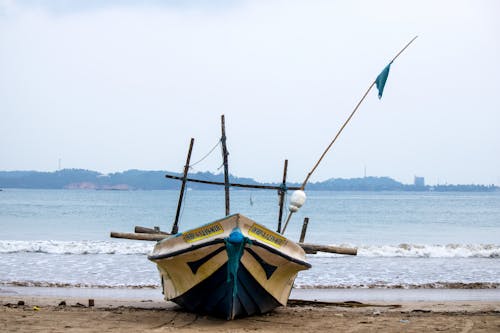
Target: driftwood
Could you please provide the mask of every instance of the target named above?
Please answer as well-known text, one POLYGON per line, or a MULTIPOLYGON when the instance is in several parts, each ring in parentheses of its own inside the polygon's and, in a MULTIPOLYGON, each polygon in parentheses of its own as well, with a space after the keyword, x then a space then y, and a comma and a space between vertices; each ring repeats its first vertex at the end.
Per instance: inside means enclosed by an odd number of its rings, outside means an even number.
POLYGON ((159 230, 158 227, 153 228, 155 229, 139 226, 135 226, 135 230, 134 228, 135 233, 140 233, 153 234, 157 234, 170 235, 170 233, 159 230))
POLYGON ((109 237, 116 238, 121 238, 135 240, 157 241, 159 241, 167 237, 168 237, 168 235, 155 233, 154 234, 144 233, 131 233, 115 232, 111 232, 109 237))
POLYGON ((318 245, 306 243, 298 243, 298 245, 302 247, 305 251, 306 253, 310 253, 313 254, 317 252, 323 252, 340 254, 351 255, 357 255, 357 249, 355 248, 347 248, 332 246, 322 245, 318 245))

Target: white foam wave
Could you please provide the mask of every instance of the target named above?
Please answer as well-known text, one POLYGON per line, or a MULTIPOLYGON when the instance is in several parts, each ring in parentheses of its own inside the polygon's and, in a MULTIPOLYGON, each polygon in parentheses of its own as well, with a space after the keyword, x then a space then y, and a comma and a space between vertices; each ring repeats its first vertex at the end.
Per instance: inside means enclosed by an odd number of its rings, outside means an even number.
POLYGON ((100 241, 20 241, 4 240, 0 240, 0 254, 17 253, 33 253, 56 254, 76 254, 80 255, 91 254, 113 254, 134 255, 138 254, 145 255, 150 253, 153 247, 153 243, 133 242, 122 242, 100 241))
POLYGON ((66 288, 90 288, 113 289, 155 289, 160 288, 160 284, 121 284, 123 283, 115 284, 97 284, 89 283, 61 282, 39 281, 34 281, 29 280, 25 281, 0 281, 0 286, 27 287, 66 288))
MULTIPOLYGON (((150 253, 154 245, 149 242, 127 242, 105 241, 24 241, 0 240, 0 254, 13 253, 35 253, 58 254, 112 254, 135 255, 146 255, 150 253)), ((500 245, 486 244, 458 244, 436 245, 414 244, 401 244, 397 245, 366 245, 358 246, 358 257, 399 257, 422 258, 500 258, 500 245)), ((328 257, 332 254, 322 253, 318 253, 317 256, 323 256, 328 257)), ((357 247, 352 245, 342 245, 340 246, 357 247)))
MULTIPOLYGON (((488 244, 457 244, 437 245, 415 244, 400 244, 398 245, 366 245, 358 246, 358 256, 363 257, 400 257, 423 258, 500 258, 500 245, 488 244)), ((349 245, 346 247, 357 247, 355 246, 349 245)), ((326 254, 319 254, 323 256, 329 256, 326 254)))

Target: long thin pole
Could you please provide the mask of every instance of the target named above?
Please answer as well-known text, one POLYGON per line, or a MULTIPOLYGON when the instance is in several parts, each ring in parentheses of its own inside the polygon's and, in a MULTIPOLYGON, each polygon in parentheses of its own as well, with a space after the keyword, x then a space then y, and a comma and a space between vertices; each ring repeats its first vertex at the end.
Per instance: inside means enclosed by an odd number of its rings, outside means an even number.
POLYGON ((222 135, 221 139, 223 155, 224 175, 225 197, 225 213, 227 217, 230 213, 230 200, 229 191, 230 185, 229 181, 228 160, 228 153, 226 143, 225 122, 225 118, 223 114, 221 117, 221 127, 222 135))
POLYGON ((176 214, 174 222, 171 233, 173 234, 177 234, 178 232, 178 223, 180 215, 181 208, 186 184, 190 161, 193 146, 194 142, 194 138, 191 138, 190 144, 187 157, 186 162, 184 169, 183 175, 180 192, 179 197, 176 214))
POLYGON ((278 223, 277 232, 280 233, 281 231, 281 227, 283 214, 283 210, 285 191, 287 172, 288 160, 285 160, 284 164, 283 177, 282 185, 278 191, 279 197, 279 210, 278 223))
MULTIPOLYGON (((360 100, 357 104, 352 112, 345 122, 341 127, 333 139, 322 154, 319 159, 311 170, 307 175, 304 181, 301 186, 300 190, 304 190, 306 186, 309 179, 316 169, 324 157, 333 145, 342 132, 354 115, 368 94, 376 83, 376 78, 371 84, 360 100)), ((394 62, 401 54, 418 36, 416 36, 406 44, 404 48, 401 49, 391 61, 390 63, 394 62)), ((293 213, 291 210, 288 215, 287 220, 283 229, 282 233, 284 233, 293 213)))
MULTIPOLYGON (((319 159, 311 170, 307 175, 304 181, 301 186, 301 188, 303 191, 310 177, 314 172, 324 157, 333 145, 344 129, 357 111, 364 100, 370 91, 376 83, 376 80, 374 80, 369 87, 361 99, 357 104, 352 112, 340 129, 335 136, 331 142, 324 151, 319 159)), ((407 43, 403 49, 401 49, 391 61, 390 63, 394 62, 401 54, 418 36, 415 36, 411 41, 407 43)))
POLYGON ((304 190, 307 183, 310 177, 316 169, 324 157, 333 145, 344 129, 357 111, 364 100, 375 84, 375 81, 373 81, 363 96, 347 119, 342 126, 328 146, 324 151, 321 156, 312 169, 307 175, 304 181, 301 186, 301 190, 304 190))

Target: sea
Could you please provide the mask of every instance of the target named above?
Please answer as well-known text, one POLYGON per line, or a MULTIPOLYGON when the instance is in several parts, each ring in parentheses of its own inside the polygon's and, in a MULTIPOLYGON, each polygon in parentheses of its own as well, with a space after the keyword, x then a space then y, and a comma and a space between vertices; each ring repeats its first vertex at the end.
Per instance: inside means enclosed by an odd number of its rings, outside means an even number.
MULTIPOLYGON (((476 290, 479 299, 487 299, 489 295, 500 301, 500 192, 348 192, 308 191, 306 204, 292 218, 284 236, 298 242, 304 217, 310 218, 304 242, 358 248, 358 256, 323 253, 306 255, 313 268, 299 273, 294 286, 297 293, 313 289, 316 295, 336 291, 344 294, 353 291, 371 293, 383 290, 421 290, 441 295, 443 291, 476 290)), ((161 295, 159 274, 155 265, 146 258, 155 242, 110 238, 110 231, 133 232, 135 226, 157 227, 170 232, 175 215, 179 195, 178 191, 49 190, 27 189, 3 189, 0 193, 0 294, 22 290, 79 290, 116 291, 123 295, 133 291, 161 295)), ((184 198, 179 226, 181 232, 221 218, 224 214, 224 191, 187 190, 184 198)), ((231 213, 240 213, 276 231, 278 216, 278 194, 274 191, 252 190, 232 190, 231 195, 231 213)))

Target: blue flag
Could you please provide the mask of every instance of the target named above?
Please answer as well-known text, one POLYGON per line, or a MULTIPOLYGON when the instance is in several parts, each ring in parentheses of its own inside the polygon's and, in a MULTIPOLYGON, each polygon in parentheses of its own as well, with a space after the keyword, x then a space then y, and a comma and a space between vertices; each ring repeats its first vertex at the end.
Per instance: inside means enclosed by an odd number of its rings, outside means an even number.
POLYGON ((378 91, 378 95, 379 99, 381 99, 383 92, 389 73, 392 62, 390 63, 389 63, 377 77, 375 81, 378 91))

